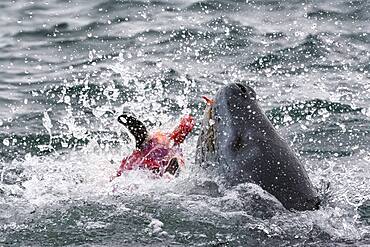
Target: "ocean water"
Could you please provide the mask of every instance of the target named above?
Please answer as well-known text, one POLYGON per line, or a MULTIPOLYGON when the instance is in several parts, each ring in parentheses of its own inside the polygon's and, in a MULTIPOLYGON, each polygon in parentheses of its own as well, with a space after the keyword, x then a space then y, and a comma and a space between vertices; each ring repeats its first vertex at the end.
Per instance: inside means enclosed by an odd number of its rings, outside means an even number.
POLYGON ((267 0, 81 0, 77 1, 57 0, 40 1, 10 0, 0 2, 0 245, 9 246, 271 246, 370 246, 370 3, 365 0, 287 0, 283 1, 267 0), (226 188, 215 178, 210 177, 194 163, 197 136, 204 106, 201 95, 212 96, 218 88, 231 82, 247 83, 256 90, 262 107, 281 134, 298 154, 324 201, 319 211, 289 212, 256 185, 242 184, 233 188, 226 188), (187 168, 175 180, 153 179, 144 171, 136 171, 109 183, 109 178, 116 171, 123 156, 129 154, 134 145, 130 136, 115 120, 122 110, 132 111, 152 129, 171 130, 183 114, 192 113, 199 122, 183 147, 187 161, 187 168))

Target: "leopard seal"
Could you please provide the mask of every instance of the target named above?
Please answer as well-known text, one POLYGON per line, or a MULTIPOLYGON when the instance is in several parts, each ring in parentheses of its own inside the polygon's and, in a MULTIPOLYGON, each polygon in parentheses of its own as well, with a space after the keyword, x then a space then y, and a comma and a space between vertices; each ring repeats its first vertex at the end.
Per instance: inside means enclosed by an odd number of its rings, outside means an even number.
POLYGON ((278 199, 286 209, 303 211, 318 209, 320 201, 316 190, 313 186, 303 165, 284 139, 279 135, 259 105, 257 99, 255 91, 249 86, 233 83, 219 89, 213 99, 208 101, 197 145, 196 162, 209 171, 213 171, 220 177, 225 180, 228 185, 233 186, 247 182, 255 183, 278 199))

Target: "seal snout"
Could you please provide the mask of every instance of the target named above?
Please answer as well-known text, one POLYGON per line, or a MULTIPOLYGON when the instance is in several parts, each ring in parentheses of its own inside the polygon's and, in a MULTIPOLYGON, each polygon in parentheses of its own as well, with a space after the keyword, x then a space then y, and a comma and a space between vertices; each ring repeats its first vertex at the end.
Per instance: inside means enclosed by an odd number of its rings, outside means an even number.
POLYGON ((240 83, 231 83, 226 89, 228 95, 234 95, 234 96, 238 95, 245 99, 255 100, 256 98, 256 93, 250 86, 244 85, 240 83))
POLYGON ((239 83, 235 83, 235 85, 239 88, 242 93, 246 94, 248 92, 247 88, 243 85, 239 83))

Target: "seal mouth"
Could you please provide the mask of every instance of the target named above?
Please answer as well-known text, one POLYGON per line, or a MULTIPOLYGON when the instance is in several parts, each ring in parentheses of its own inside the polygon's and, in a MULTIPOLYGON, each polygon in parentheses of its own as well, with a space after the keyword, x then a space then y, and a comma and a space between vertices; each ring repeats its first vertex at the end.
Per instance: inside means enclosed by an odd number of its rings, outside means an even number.
POLYGON ((210 105, 208 108, 207 115, 208 119, 206 135, 207 136, 206 141, 207 139, 206 144, 209 151, 214 151, 215 149, 215 122, 214 113, 214 109, 213 105, 210 105))

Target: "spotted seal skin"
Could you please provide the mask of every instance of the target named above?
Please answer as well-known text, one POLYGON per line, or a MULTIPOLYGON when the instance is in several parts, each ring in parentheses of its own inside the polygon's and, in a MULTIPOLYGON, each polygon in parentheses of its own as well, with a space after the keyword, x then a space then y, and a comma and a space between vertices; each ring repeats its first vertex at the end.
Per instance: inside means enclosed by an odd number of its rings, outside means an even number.
POLYGON ((320 202, 317 193, 310 180, 304 167, 286 142, 279 135, 258 104, 255 91, 251 87, 238 84, 231 84, 220 89, 217 93, 212 103, 207 106, 197 146, 196 161, 206 169, 214 171, 231 186, 246 182, 255 183, 274 196, 289 210, 313 210, 318 209, 320 202))

